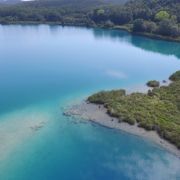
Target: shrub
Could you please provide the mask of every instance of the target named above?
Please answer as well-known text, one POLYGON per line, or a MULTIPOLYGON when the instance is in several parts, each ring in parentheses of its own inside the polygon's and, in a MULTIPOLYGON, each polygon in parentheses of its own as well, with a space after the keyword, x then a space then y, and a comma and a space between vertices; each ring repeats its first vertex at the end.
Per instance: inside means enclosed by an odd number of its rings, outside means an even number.
POLYGON ((133 23, 133 31, 136 32, 144 32, 145 31, 144 20, 142 19, 136 19, 133 23))
POLYGON ((159 27, 157 32, 162 35, 176 37, 180 35, 180 30, 177 24, 176 25, 173 21, 169 20, 165 19, 167 20, 164 20, 159 23, 159 27))
POLYGON ((172 81, 175 81, 180 80, 180 70, 178 71, 177 71, 168 78, 172 81))
POLYGON ((156 87, 159 87, 160 85, 159 81, 153 80, 149 81, 145 84, 149 87, 154 87, 152 88, 156 87))

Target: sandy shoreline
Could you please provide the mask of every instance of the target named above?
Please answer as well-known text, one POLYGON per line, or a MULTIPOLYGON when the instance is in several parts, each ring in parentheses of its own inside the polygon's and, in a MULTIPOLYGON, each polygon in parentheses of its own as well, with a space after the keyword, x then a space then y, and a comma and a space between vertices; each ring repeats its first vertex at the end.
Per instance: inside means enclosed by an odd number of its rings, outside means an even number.
POLYGON ((180 150, 177 149, 176 146, 161 138, 160 137, 155 131, 148 131, 144 130, 146 129, 140 128, 136 125, 129 125, 128 123, 124 123, 124 122, 119 123, 117 118, 113 118, 109 116, 106 112, 106 110, 101 104, 101 106, 90 103, 86 103, 84 100, 84 102, 72 106, 64 112, 65 115, 70 116, 79 117, 85 120, 88 120, 99 124, 106 127, 111 128, 118 129, 134 135, 136 135, 151 141, 157 144, 161 147, 165 148, 166 150, 180 158, 180 150))

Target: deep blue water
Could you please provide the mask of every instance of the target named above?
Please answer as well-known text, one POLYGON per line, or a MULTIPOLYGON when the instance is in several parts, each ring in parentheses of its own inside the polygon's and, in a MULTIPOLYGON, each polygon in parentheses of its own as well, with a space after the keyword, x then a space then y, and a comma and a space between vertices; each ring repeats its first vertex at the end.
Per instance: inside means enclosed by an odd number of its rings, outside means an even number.
POLYGON ((73 103, 79 102, 92 93, 103 89, 126 88, 130 90, 144 88, 145 81, 153 79, 162 80, 167 79, 170 74, 180 69, 180 44, 172 42, 159 41, 137 36, 133 36, 123 31, 114 31, 98 29, 41 25, 31 26, 11 25, 9 26, 0 26, 0 180, 73 180, 119 180, 123 179, 162 180, 180 179, 180 160, 176 157, 151 142, 135 136, 119 131, 109 129, 87 122, 65 117, 62 114, 64 108, 73 103), (43 127, 38 130, 32 129, 43 123, 43 127))

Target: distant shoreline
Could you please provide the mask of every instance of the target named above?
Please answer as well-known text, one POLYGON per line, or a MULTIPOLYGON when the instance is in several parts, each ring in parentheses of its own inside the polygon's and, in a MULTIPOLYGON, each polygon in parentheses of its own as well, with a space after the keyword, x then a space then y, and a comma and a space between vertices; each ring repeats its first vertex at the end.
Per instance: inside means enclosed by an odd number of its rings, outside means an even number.
POLYGON ((79 24, 63 24, 60 22, 44 22, 28 21, 19 21, 15 22, 13 22, 2 24, 1 22, 0 25, 52 25, 67 26, 82 27, 97 28, 111 30, 116 30, 125 31, 129 33, 130 34, 145 37, 150 38, 148 39, 160 40, 172 42, 175 42, 180 43, 180 38, 174 38, 166 36, 162 36, 162 35, 148 33, 138 32, 132 32, 126 25, 120 26, 109 27, 105 27, 98 25, 95 26, 91 25, 79 24))
POLYGON ((98 105, 84 101, 82 103, 74 105, 68 109, 64 113, 64 115, 69 116, 76 117, 96 123, 100 125, 108 128, 117 129, 128 133, 134 135, 141 137, 154 143, 158 145, 169 152, 180 158, 180 150, 174 145, 170 143, 166 140, 161 138, 155 131, 148 131, 143 128, 138 127, 137 124, 133 125, 123 122, 119 123, 118 119, 113 117, 109 116, 106 109, 103 105, 98 105))

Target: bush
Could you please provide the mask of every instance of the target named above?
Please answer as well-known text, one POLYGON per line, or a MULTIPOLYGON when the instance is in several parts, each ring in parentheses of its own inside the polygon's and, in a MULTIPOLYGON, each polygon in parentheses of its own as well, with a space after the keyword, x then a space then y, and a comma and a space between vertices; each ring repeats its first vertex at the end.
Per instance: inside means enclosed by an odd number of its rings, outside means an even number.
POLYGON ((176 37, 180 35, 180 30, 177 24, 176 25, 173 21, 169 20, 166 19, 166 20, 161 21, 159 24, 158 33, 163 35, 168 36, 176 37))
POLYGON ((149 21, 145 21, 144 23, 144 27, 145 31, 149 33, 153 33, 156 32, 157 28, 157 26, 155 22, 149 21))
POLYGON ((154 87, 152 88, 156 87, 159 87, 160 85, 159 81, 153 80, 149 81, 145 84, 149 87, 154 87))
POLYGON ((109 20, 105 22, 104 27, 110 28, 114 26, 114 23, 109 20))
POLYGON ((142 19, 136 19, 133 23, 133 31, 136 32, 144 32, 145 31, 144 20, 142 19))
POLYGON ((131 12, 129 12, 125 9, 119 9, 115 11, 112 11, 110 14, 110 18, 112 22, 119 25, 126 24, 132 21, 133 17, 131 12))
POLYGON ((178 71, 177 71, 168 78, 172 81, 175 81, 180 80, 180 70, 178 71))

